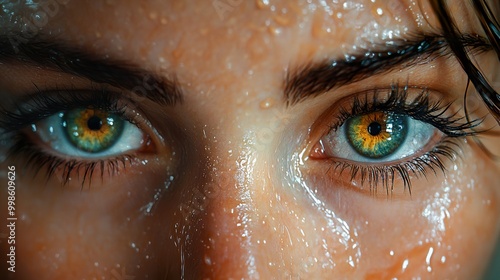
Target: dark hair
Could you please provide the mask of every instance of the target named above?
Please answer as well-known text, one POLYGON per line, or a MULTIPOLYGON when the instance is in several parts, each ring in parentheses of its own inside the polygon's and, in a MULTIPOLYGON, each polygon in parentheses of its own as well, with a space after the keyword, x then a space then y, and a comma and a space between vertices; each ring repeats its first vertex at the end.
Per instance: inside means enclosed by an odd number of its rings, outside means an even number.
MULTIPOLYGON (((460 33, 448 10, 444 0, 432 0, 431 5, 438 18, 446 40, 468 77, 481 97, 495 119, 500 125, 500 94, 490 85, 481 72, 471 61, 467 52, 464 46, 461 42, 460 33)), ((491 9, 485 0, 472 0, 475 12, 480 22, 493 49, 497 54, 500 62, 500 27, 491 9)))
MULTIPOLYGON (((473 64, 465 47, 461 40, 460 32, 457 27, 447 8, 445 0, 431 0, 431 5, 439 20, 444 36, 453 52, 469 79, 468 84, 472 83, 483 101, 498 124, 500 125, 500 94, 492 87, 478 68, 473 64)), ((500 26, 491 8, 485 0, 471 0, 475 12, 486 35, 491 47, 496 53, 500 63, 500 26)), ((494 154, 476 137, 472 138, 484 152, 493 160, 500 161, 500 156, 494 154)), ((465 101, 467 97, 467 89, 464 94, 464 109, 467 120, 469 120, 467 109, 467 104, 465 101)), ((500 5, 494 8, 500 9, 500 5)))

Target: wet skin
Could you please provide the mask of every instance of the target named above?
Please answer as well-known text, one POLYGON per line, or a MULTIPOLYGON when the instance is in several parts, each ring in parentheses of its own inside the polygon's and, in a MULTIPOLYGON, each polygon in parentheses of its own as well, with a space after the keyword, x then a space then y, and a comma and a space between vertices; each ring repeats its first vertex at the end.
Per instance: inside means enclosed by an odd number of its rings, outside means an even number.
MULTIPOLYGON (((283 78, 301 65, 326 59, 337 59, 360 48, 372 48, 398 37, 409 38, 414 34, 436 32, 438 24, 428 3, 417 4, 404 1, 360 1, 362 8, 341 4, 310 5, 304 1, 131 1, 68 1, 60 5, 38 32, 45 40, 56 39, 105 60, 127 62, 162 77, 175 78, 182 89, 183 101, 173 106, 160 104, 143 97, 135 102, 134 113, 140 114, 140 127, 155 143, 146 149, 127 153, 133 155, 114 175, 97 171, 82 185, 83 170, 74 170, 64 187, 62 167, 46 180, 47 168, 25 168, 27 156, 12 156, 2 162, 2 171, 13 165, 17 170, 16 279, 109 279, 121 273, 141 279, 179 278, 244 279, 409 279, 416 276, 425 279, 473 279, 479 277, 489 258, 500 229, 500 187, 498 183, 499 163, 492 161, 469 137, 455 138, 456 160, 443 159, 446 172, 427 170, 427 178, 411 174, 411 195, 397 174, 392 191, 378 185, 376 189, 347 171, 340 173, 317 148, 317 143, 335 122, 340 107, 364 92, 397 83, 430 90, 430 100, 456 101, 447 114, 460 110, 467 77, 453 57, 423 58, 412 67, 394 66, 391 71, 367 76, 358 81, 337 86, 326 93, 287 106, 283 78)), ((15 101, 40 89, 69 88, 91 90, 100 88, 98 82, 52 69, 12 61, 0 64, 0 90, 2 100, 15 101)), ((455 5, 451 9, 463 32, 483 34, 466 5, 455 5)), ((489 78, 497 78, 498 68, 493 52, 483 52, 475 57, 489 78)), ((430 150, 437 141, 431 141, 408 158, 415 158, 430 150)), ((31 14, 34 10, 24 7, 12 7, 15 16, 31 14)), ((107 89, 120 92, 132 99, 137 97, 116 85, 107 85, 107 89)), ((23 29, 14 23, 3 23, 9 32, 23 29)), ((491 151, 500 150, 498 142, 486 142, 491 151)), ((390 165, 381 161, 356 163, 360 165, 390 165)), ((473 114, 476 118, 488 113, 480 106, 473 114)), ((2 253, 7 251, 7 243, 1 242, 2 253)), ((412 90, 410 96, 416 96, 422 90, 412 90)), ((7 192, 1 192, 1 200, 6 201, 7 192)), ((51 146, 38 141, 48 152, 51 146)), ((2 210, 0 218, 6 221, 6 212, 2 210)))

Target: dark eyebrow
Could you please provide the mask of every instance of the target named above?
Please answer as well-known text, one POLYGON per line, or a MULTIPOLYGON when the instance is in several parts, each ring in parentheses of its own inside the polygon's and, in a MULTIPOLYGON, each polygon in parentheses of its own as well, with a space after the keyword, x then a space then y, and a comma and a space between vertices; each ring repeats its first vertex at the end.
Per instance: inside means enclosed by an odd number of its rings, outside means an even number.
POLYGON ((182 92, 175 76, 172 78, 163 77, 143 69, 132 63, 120 60, 107 58, 86 50, 52 39, 48 39, 44 40, 37 37, 21 42, 11 39, 22 38, 22 34, 11 34, 9 35, 0 35, 0 62, 9 62, 25 64, 63 72, 88 79, 93 82, 106 84, 129 91, 140 98, 144 97, 162 105, 174 105, 182 100, 182 92))
MULTIPOLYGON (((338 87, 360 81, 368 77, 385 73, 395 70, 396 66, 407 68, 438 57, 451 55, 451 51, 444 37, 437 35, 421 35, 409 40, 394 41, 390 44, 384 44, 374 50, 362 50, 355 54, 350 54, 341 59, 328 60, 302 65, 294 69, 286 74, 284 84, 284 93, 287 106, 293 105, 310 98, 320 95, 338 87)), ((461 39, 464 46, 479 52, 490 50, 491 46, 486 39, 477 35, 470 35, 464 34, 461 39)))

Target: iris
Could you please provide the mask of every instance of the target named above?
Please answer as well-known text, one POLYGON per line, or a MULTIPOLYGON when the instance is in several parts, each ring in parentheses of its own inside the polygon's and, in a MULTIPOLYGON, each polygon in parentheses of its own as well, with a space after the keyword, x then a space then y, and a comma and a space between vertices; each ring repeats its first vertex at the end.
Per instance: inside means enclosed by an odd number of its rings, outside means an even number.
POLYGON ((96 109, 88 108, 78 109, 67 112, 64 116, 62 125, 71 144, 82 151, 93 153, 98 153, 106 150, 114 145, 121 136, 123 132, 124 120, 117 115, 96 109))
POLYGON ((408 117, 403 115, 391 112, 375 112, 354 117, 346 121, 346 135, 350 145, 354 148, 356 152, 365 157, 376 159, 383 158, 390 155, 398 149, 405 140, 408 133, 408 117))

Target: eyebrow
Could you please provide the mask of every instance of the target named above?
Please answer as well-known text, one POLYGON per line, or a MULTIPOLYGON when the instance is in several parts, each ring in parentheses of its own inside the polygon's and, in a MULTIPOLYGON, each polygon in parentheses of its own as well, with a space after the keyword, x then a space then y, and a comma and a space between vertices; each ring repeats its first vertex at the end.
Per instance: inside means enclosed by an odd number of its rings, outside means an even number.
POLYGON ((16 38, 22 38, 22 34, 11 34, 7 35, 0 35, 0 63, 19 63, 67 73, 84 78, 96 83, 106 84, 129 91, 137 97, 145 98, 162 105, 174 105, 182 101, 183 97, 182 91, 175 76, 167 78, 141 68, 132 63, 120 60, 111 59, 87 50, 76 47, 69 44, 51 39, 43 40, 39 36, 20 43, 16 38))
MULTIPOLYGON (((438 57, 451 55, 451 50, 443 36, 439 35, 415 35, 413 39, 395 41, 381 45, 374 50, 361 50, 354 54, 345 55, 342 59, 327 60, 301 65, 288 72, 285 77, 284 84, 284 93, 287 106, 291 106, 303 101, 326 93, 338 87, 354 83, 375 75, 380 75, 394 70, 398 66, 402 69, 411 67, 438 57)), ((491 46, 485 38, 477 35, 463 34, 461 40, 465 47, 478 52, 490 50, 491 46)))

